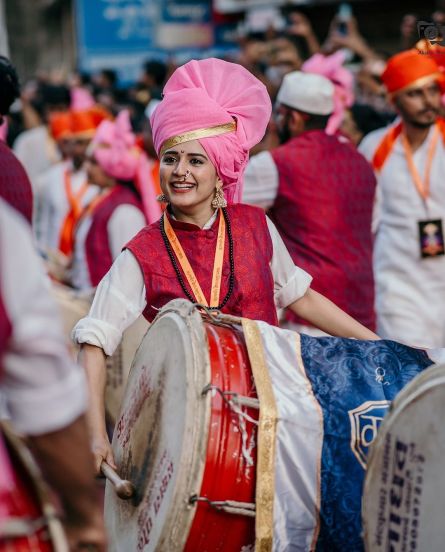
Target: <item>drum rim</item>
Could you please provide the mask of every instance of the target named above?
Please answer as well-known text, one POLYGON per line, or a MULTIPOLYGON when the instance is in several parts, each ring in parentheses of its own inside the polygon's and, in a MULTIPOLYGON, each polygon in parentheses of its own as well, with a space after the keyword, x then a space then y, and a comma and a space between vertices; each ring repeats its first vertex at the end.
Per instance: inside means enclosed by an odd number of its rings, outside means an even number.
POLYGON ((378 431, 376 439, 372 444, 368 458, 362 497, 362 512, 361 512, 363 531, 363 541, 366 552, 372 552, 373 543, 370 541, 372 528, 368 522, 369 516, 369 496, 375 485, 375 475, 378 471, 377 460, 378 456, 384 448, 386 437, 402 414, 416 401, 431 390, 445 385, 445 364, 435 364, 423 371, 410 382, 396 397, 391 405, 391 409, 378 431))
MULTIPOLYGON (((147 331, 136 353, 130 370, 129 379, 146 340, 153 334, 153 328, 159 328, 159 324, 174 319, 188 329, 191 340, 191 362, 184 362, 186 369, 192 377, 186 381, 193 381, 193 385, 187 386, 187 397, 194 394, 194 400, 186 399, 184 422, 184 445, 181 451, 181 460, 176 468, 177 472, 171 492, 170 507, 162 521, 162 528, 155 547, 156 550, 182 550, 186 544, 196 511, 196 507, 184 508, 184 499, 199 493, 202 483, 206 460, 207 445, 210 428, 211 398, 209 394, 201 397, 200 392, 211 380, 211 369, 207 338, 203 321, 197 308, 186 300, 176 299, 167 304, 160 312, 147 331), (201 379, 199 375, 197 365, 201 368, 201 379)), ((105 501, 106 524, 112 521, 107 514, 107 502, 109 509, 113 502, 109 503, 109 494, 116 500, 111 486, 107 481, 105 501)), ((122 406, 129 390, 125 389, 122 406)), ((121 408, 117 420, 123 413, 121 408)), ((113 448, 115 443, 115 438, 113 438, 113 448)), ((119 514, 113 513, 113 517, 119 514)))

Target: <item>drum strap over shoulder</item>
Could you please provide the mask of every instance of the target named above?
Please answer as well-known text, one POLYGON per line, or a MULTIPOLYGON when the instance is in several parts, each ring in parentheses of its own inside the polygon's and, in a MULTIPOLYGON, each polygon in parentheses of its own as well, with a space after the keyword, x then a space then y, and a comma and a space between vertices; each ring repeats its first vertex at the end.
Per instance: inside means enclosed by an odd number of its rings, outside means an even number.
POLYGON ((255 530, 256 536, 255 551, 260 552, 271 552, 273 545, 273 511, 275 488, 275 448, 278 413, 273 390, 266 362, 261 335, 256 322, 243 317, 242 325, 253 376, 260 404, 260 413, 258 431, 258 444, 256 490, 256 517, 255 530))

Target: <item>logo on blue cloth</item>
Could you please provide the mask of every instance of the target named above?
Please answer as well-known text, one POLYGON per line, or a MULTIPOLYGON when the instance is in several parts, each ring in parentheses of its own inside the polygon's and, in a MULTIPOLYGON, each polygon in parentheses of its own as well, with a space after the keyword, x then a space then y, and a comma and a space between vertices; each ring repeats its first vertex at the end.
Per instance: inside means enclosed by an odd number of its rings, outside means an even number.
POLYGON ((348 411, 351 425, 351 449, 362 467, 366 470, 366 466, 368 451, 370 446, 376 437, 378 429, 392 402, 385 400, 380 401, 366 401, 358 407, 348 411))

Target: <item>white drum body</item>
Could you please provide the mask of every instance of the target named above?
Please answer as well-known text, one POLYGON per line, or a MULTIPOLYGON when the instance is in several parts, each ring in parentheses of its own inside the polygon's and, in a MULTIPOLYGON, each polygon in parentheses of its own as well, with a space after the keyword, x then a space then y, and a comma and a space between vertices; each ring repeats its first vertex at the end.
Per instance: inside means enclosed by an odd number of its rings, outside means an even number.
POLYGON ((112 486, 107 482, 105 501, 105 515, 111 551, 178 552, 210 551, 214 552, 251 551, 255 540, 255 502, 258 402, 243 332, 238 320, 219 314, 217 319, 205 317, 188 301, 177 299, 166 305, 151 326, 135 356, 114 434, 112 444, 119 475, 132 482, 136 489, 136 495, 126 503, 117 497, 112 486))
POLYGON ((202 397, 201 392, 210 380, 210 366, 200 313, 185 301, 173 301, 181 308, 163 312, 163 316, 153 323, 136 354, 129 376, 120 414, 115 429, 112 446, 121 477, 132 481, 136 488, 136 495, 126 503, 116 496, 113 487, 107 482, 105 498, 105 517, 111 551, 178 551, 184 548, 195 510, 187 501, 188 497, 199 493, 205 461, 210 410, 209 398, 202 397))
POLYGON ((444 469, 445 447, 445 364, 429 368, 413 380, 399 395, 393 403, 390 413, 386 417, 372 446, 364 488, 363 507, 363 519, 365 547, 368 552, 390 551, 442 552, 445 548, 444 514, 445 510, 445 482, 444 469))

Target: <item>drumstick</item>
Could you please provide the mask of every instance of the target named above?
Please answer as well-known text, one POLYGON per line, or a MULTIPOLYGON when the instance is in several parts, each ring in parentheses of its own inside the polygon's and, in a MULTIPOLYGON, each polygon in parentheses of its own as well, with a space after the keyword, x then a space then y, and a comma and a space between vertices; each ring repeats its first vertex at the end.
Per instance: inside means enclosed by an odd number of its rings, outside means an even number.
POLYGON ((102 461, 101 470, 104 476, 114 485, 115 491, 118 497, 124 500, 131 498, 133 495, 135 490, 134 486, 130 481, 121 479, 114 469, 105 461, 102 461))

